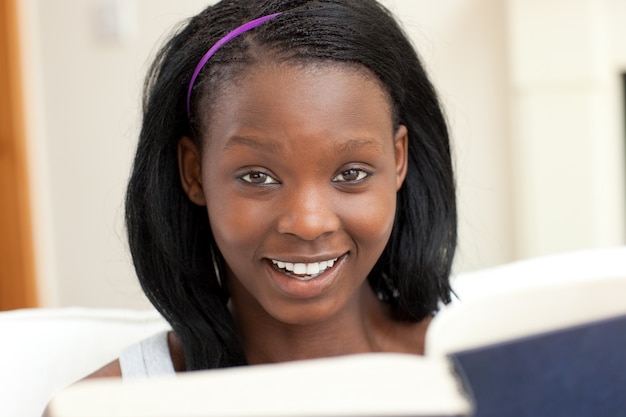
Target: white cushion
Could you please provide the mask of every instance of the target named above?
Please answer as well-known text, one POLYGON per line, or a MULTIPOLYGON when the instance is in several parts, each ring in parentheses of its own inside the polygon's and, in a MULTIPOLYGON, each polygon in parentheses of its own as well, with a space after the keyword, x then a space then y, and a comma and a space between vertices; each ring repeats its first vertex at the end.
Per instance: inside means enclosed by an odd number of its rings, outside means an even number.
POLYGON ((30 309, 9 311, 0 313, 0 332, 2 339, 0 350, 0 416, 23 417, 39 417, 47 403, 55 392, 94 371, 117 357, 123 348, 159 331, 170 328, 164 319, 155 311, 111 309, 61 308, 57 309, 30 309))

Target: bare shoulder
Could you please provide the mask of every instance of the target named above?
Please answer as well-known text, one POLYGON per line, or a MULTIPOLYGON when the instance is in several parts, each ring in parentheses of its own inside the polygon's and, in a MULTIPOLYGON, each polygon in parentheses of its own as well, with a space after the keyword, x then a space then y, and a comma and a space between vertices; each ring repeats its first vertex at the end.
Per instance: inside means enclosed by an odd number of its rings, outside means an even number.
POLYGON ((119 359, 116 359, 99 369, 83 378, 82 380, 87 380, 99 378, 121 378, 121 369, 119 359))

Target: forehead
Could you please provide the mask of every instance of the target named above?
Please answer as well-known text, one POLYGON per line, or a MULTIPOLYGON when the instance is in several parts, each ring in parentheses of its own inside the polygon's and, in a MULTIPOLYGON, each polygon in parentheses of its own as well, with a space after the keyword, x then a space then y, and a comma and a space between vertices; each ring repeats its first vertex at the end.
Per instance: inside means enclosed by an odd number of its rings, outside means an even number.
POLYGON ((238 129, 280 129, 322 133, 323 129, 340 131, 342 126, 348 129, 379 130, 389 133, 393 131, 393 113, 390 97, 376 77, 364 67, 339 64, 266 64, 253 66, 244 73, 220 86, 212 98, 212 104, 202 114, 203 140, 231 134, 238 129))

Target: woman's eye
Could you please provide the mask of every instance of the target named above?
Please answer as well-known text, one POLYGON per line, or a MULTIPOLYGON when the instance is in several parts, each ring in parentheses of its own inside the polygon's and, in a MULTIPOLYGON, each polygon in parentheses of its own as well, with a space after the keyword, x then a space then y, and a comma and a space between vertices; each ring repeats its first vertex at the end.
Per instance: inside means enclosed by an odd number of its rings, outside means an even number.
POLYGON ((357 182, 362 180, 368 177, 369 173, 363 169, 352 168, 347 170, 343 171, 333 178, 332 182, 357 182))
POLYGON ((252 171, 240 177, 244 181, 256 185, 261 185, 278 184, 278 181, 269 175, 263 172, 257 171, 252 171))

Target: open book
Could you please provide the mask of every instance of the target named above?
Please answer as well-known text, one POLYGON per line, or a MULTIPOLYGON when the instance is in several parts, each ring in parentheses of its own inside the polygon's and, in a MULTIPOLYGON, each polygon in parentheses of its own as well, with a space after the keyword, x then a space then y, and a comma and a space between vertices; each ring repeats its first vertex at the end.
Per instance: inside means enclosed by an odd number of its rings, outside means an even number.
POLYGON ((179 376, 138 381, 90 381, 78 384, 60 393, 49 406, 52 417, 145 417, 256 416, 453 416, 502 417, 531 416, 535 417, 576 416, 611 417, 626 416, 626 277, 546 284, 475 298, 447 307, 433 321, 428 333, 425 357, 399 354, 368 354, 316 360, 187 373, 179 376))

